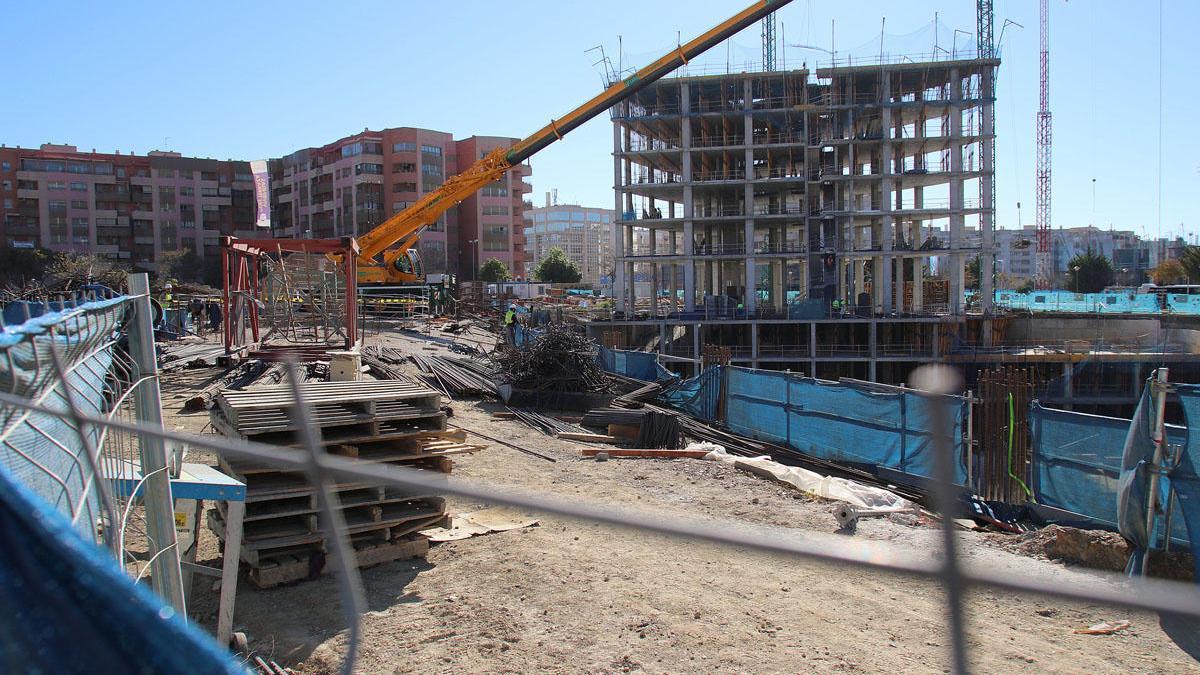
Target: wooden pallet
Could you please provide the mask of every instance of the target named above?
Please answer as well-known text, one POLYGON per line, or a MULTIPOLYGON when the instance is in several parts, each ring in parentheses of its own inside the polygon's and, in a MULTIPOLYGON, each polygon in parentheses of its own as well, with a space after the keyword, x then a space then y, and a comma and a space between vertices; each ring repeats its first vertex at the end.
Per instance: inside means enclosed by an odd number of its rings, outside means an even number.
MULTIPOLYGON (((323 551, 281 554, 264 560, 260 566, 250 571, 249 578, 258 588, 267 588, 314 578, 334 570, 336 566, 331 558, 323 551)), ((426 557, 430 543, 424 536, 410 535, 386 542, 364 541, 353 543, 357 565, 363 568, 394 561, 426 557)))
MULTIPOLYGON (((446 414, 439 410, 425 410, 418 416, 401 419, 381 420, 365 418, 320 425, 320 443, 325 445, 365 443, 385 439, 395 439, 418 436, 444 431, 446 426, 446 414)), ((255 428, 246 431, 239 428, 227 419, 221 409, 215 408, 210 411, 210 420, 215 428, 224 435, 266 444, 295 447, 301 445, 302 441, 298 431, 291 429, 265 431, 255 428)))
MULTIPOLYGON (((447 520, 444 502, 441 498, 426 498, 370 507, 354 507, 343 511, 346 523, 346 531, 353 539, 384 542, 429 528, 442 526, 447 520)), ((264 560, 298 551, 324 551, 327 538, 321 529, 318 516, 314 514, 255 521, 244 523, 244 538, 240 551, 240 558, 254 569, 260 567, 264 560)), ((221 540, 225 541, 225 521, 218 510, 208 511, 208 526, 221 540)))

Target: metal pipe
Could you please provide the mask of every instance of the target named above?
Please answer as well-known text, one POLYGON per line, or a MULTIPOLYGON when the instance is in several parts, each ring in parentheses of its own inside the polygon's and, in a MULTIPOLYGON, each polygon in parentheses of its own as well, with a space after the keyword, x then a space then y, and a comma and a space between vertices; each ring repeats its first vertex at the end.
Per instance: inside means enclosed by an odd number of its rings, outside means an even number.
POLYGON ((1168 368, 1162 367, 1155 370, 1155 378, 1151 384, 1151 393, 1154 398, 1155 412, 1155 419, 1152 437, 1156 446, 1152 463, 1148 468, 1149 485, 1146 521, 1146 548, 1143 553, 1142 576, 1147 574, 1150 555, 1154 541, 1154 528, 1158 509, 1157 505, 1160 483, 1160 472, 1165 452, 1166 437, 1164 431, 1164 422, 1168 375, 1168 368))

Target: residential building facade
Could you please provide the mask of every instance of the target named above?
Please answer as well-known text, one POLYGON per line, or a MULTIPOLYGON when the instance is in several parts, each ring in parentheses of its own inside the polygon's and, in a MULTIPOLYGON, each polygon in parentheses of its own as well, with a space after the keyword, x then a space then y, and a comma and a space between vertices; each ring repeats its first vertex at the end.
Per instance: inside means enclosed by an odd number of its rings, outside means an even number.
POLYGON ((162 253, 189 249, 202 258, 219 255, 220 236, 255 236, 255 193, 249 162, 185 157, 175 152, 152 151, 146 155, 82 152, 72 145, 43 144, 37 149, 0 147, 0 234, 6 247, 97 253, 140 269, 153 269, 162 253))
MULTIPOLYGON (((362 132, 316 148, 306 148, 269 163, 271 178, 272 230, 277 237, 323 238, 362 235, 443 184, 447 179, 497 147, 508 147, 517 139, 475 136, 457 141, 447 132, 404 127, 362 132)), ((493 256, 502 260, 512 269, 520 269, 524 254, 522 224, 523 197, 531 188, 524 180, 531 172, 528 163, 511 169, 503 178, 447 211, 422 234, 418 245, 428 274, 460 274, 475 269, 475 264, 493 256)))
POLYGON ((566 255, 579 269, 582 275, 581 283, 596 287, 600 286, 602 278, 611 276, 613 263, 611 244, 611 231, 616 213, 610 209, 558 204, 538 208, 526 209, 524 216, 524 231, 528 255, 525 271, 526 278, 532 278, 533 271, 541 260, 555 247, 562 249, 566 255))

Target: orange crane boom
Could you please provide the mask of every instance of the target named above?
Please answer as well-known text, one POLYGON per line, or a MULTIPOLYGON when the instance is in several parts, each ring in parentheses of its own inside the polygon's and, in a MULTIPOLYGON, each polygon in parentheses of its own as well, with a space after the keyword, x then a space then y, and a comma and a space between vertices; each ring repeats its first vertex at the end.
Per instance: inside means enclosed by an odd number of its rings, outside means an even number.
POLYGON ((596 96, 509 148, 496 149, 418 200, 358 239, 359 248, 359 283, 402 283, 423 282, 424 276, 419 254, 413 246, 423 231, 446 211, 488 184, 501 178, 508 170, 559 139, 569 132, 733 35, 790 2, 792 0, 760 0, 692 40, 678 47, 630 76, 613 84, 596 96))

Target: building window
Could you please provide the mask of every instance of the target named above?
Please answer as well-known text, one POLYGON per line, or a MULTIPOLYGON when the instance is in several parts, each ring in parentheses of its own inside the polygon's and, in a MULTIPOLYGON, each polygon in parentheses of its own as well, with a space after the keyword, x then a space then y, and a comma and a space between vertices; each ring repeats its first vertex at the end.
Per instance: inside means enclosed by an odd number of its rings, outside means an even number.
POLYGON ((8 180, 4 180, 0 185, 0 189, 2 189, 5 191, 10 191, 12 188, 12 182, 8 180))
POLYGON ((4 207, 7 209, 12 209, 13 207, 13 200, 10 198, 5 198, 4 201, 4 207))
POLYGON ((408 142, 393 143, 393 152, 416 152, 416 144, 408 142))
POLYGON ((61 181, 49 181, 47 185, 47 189, 56 191, 65 190, 66 186, 65 182, 61 181))
POLYGON ((159 186, 159 192, 160 196, 167 197, 175 197, 175 188, 172 186, 159 186))
POLYGON ((421 145, 421 153, 437 156, 442 156, 442 148, 437 146, 426 145, 421 145))
POLYGON ((482 208, 482 215, 487 216, 507 216, 511 215, 511 211, 510 207, 502 205, 484 205, 482 208))
POLYGON ((415 163, 403 162, 405 163, 394 163, 392 166, 392 173, 411 173, 416 172, 417 168, 415 163))
POLYGON ((490 184, 481 189, 481 195, 487 197, 508 197, 508 188, 501 182, 497 181, 490 184))
POLYGON ((442 166, 436 163, 422 163, 422 174, 426 176, 431 176, 442 177, 443 173, 442 166))
POLYGON ((362 163, 355 165, 355 169, 354 171, 355 175, 365 174, 378 175, 383 175, 383 165, 381 164, 362 163))
POLYGON ((50 210, 64 210, 68 207, 66 201, 56 200, 52 200, 47 203, 50 210))
POLYGON ((154 170, 159 178, 174 178, 176 174, 175 169, 160 169, 162 168, 154 170))
POLYGON ((201 197, 214 197, 218 196, 218 188, 208 187, 202 187, 201 192, 201 197))
POLYGON ((87 191, 87 187, 86 183, 80 182, 70 182, 70 190, 75 191, 87 191))
POLYGON ((4 162, 0 162, 0 170, 6 171, 10 171, 11 169, 11 165, 9 162, 5 161, 4 162))
POLYGON ((71 209, 77 209, 84 210, 88 209, 88 204, 86 200, 71 200, 71 209))
POLYGON ((194 188, 188 186, 184 186, 179 188, 179 196, 194 196, 194 188))

